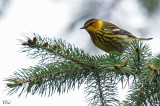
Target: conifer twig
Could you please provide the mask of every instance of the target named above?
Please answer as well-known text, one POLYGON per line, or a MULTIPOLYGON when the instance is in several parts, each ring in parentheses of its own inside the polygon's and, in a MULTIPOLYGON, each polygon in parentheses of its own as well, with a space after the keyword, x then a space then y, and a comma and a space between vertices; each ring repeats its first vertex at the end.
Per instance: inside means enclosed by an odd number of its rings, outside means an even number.
POLYGON ((61 54, 63 53, 58 53, 59 55, 65 58, 72 60, 72 61, 77 63, 88 67, 92 69, 95 69, 97 67, 94 65, 88 64, 86 63, 71 57, 67 55, 61 54))
POLYGON ((104 106, 104 100, 102 92, 102 89, 100 81, 101 80, 98 72, 96 72, 97 81, 98 85, 99 94, 101 102, 101 106, 104 106))
MULTIPOLYGON (((143 87, 140 90, 139 94, 138 94, 138 97, 137 100, 140 100, 142 98, 141 95, 143 95, 142 93, 143 93, 144 90, 145 90, 145 87, 148 85, 151 79, 150 78, 154 77, 155 74, 155 72, 153 72, 149 79, 143 84, 143 87)), ((141 103, 138 101, 136 105, 138 106, 141 103)), ((143 99, 144 99, 144 98, 143 99)), ((144 100, 143 100, 144 101, 144 100)), ((141 102, 142 102, 142 101, 141 102)))
MULTIPOLYGON (((72 69, 68 70, 64 70, 59 72, 54 72, 43 75, 36 77, 32 78, 31 76, 28 80, 18 81, 15 83, 9 83, 6 85, 11 87, 12 85, 19 86, 17 85, 22 85, 23 83, 32 82, 36 80, 44 78, 50 76, 54 75, 54 76, 58 74, 64 73, 72 71, 77 71, 77 69, 72 69)), ((54 79, 49 79, 52 80, 59 79, 65 76, 66 75, 60 75, 62 76, 54 77, 54 79)), ((49 71, 49 70, 48 69, 48 71, 49 71)), ((85 70, 84 69, 84 71, 85 71, 85 70)))
POLYGON ((136 48, 137 57, 138 67, 137 68, 138 72, 141 72, 139 65, 140 63, 140 49, 138 48, 136 48))
MULTIPOLYGON (((53 51, 53 49, 52 48, 48 48, 46 47, 48 44, 46 41, 43 45, 35 43, 30 42, 30 43, 24 45, 32 46, 39 49, 40 48, 46 50, 51 53, 55 53, 59 55, 59 56, 63 56, 62 57, 67 59, 72 60, 72 61, 77 63, 88 67, 92 69, 95 69, 97 67, 94 65, 88 64, 84 62, 77 59, 70 57, 72 56, 66 55, 62 53, 57 50, 58 51, 53 51)), ((28 41, 30 41, 29 39, 28 41)), ((22 45, 23 45, 23 44, 22 43, 22 45)))

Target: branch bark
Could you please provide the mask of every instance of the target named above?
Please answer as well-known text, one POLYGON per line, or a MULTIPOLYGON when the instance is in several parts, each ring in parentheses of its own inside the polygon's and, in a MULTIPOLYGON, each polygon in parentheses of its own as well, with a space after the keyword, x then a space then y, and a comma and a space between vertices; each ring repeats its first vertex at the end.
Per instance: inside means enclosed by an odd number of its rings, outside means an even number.
POLYGON ((104 106, 104 99, 102 93, 102 89, 100 79, 99 73, 97 72, 96 71, 97 80, 99 93, 100 98, 101 102, 101 106, 104 106))

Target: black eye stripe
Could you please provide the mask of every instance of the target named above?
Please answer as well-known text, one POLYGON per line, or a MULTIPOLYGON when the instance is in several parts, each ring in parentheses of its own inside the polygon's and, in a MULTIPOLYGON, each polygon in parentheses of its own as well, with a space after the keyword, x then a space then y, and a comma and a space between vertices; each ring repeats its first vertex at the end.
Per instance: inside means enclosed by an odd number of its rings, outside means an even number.
POLYGON ((95 22, 93 22, 88 25, 91 25, 95 22))
POLYGON ((91 22, 93 23, 89 23, 86 27, 88 27, 92 25, 92 24, 96 22, 91 22))

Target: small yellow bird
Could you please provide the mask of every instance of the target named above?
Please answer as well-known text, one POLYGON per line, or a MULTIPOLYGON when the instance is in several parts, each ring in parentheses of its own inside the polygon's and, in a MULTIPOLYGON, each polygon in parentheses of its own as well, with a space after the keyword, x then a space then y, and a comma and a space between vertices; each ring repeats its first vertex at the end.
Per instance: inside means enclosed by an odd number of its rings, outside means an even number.
POLYGON ((86 21, 84 25, 85 26, 80 29, 86 29, 87 31, 90 35, 91 39, 95 46, 96 46, 102 50, 106 52, 114 51, 123 52, 128 45, 131 44, 131 43, 133 39, 144 40, 149 40, 153 38, 138 38, 133 35, 129 32, 120 28, 117 26, 111 23, 99 20, 100 19, 91 19, 87 21, 86 21))

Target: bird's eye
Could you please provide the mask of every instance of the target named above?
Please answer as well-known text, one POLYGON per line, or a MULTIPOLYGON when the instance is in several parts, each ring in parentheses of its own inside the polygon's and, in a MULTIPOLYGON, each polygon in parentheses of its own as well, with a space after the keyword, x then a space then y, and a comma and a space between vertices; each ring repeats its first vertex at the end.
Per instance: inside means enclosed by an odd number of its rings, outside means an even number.
POLYGON ((90 26, 94 23, 93 22, 88 25, 89 26, 90 26))
POLYGON ((94 22, 90 23, 86 26, 88 27, 91 26, 94 22))

